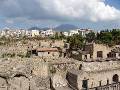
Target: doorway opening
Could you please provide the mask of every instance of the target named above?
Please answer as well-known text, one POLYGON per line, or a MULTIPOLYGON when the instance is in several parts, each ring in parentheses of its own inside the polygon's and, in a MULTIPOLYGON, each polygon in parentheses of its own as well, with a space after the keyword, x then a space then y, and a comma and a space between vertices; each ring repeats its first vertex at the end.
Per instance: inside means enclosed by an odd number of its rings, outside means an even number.
POLYGON ((82 82, 82 86, 84 90, 88 90, 88 80, 83 80, 82 82))
POLYGON ((115 74, 112 79, 114 83, 120 82, 119 81, 119 76, 116 74, 115 74))

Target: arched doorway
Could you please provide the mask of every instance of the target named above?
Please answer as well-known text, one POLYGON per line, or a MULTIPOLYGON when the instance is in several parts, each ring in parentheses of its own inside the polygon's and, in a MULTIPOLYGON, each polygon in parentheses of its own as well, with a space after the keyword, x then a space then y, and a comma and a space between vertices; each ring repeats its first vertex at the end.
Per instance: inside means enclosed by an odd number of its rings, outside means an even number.
POLYGON ((115 83, 119 82, 119 76, 116 74, 115 74, 112 79, 114 83, 115 81, 115 83))
MULTIPOLYGON (((11 77, 8 81, 9 86, 10 84, 9 89, 11 90, 15 90, 13 89, 18 90, 30 90, 30 82, 29 78, 28 78, 25 76, 21 74, 19 74, 15 75, 12 79, 11 77)), ((0 88, 0 90, 1 90, 1 89, 0 88)))

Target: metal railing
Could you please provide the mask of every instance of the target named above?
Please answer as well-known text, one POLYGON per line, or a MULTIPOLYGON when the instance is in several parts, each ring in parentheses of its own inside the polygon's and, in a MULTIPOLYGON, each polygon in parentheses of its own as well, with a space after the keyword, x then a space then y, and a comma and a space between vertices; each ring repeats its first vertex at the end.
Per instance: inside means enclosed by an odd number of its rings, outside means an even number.
POLYGON ((90 90, 120 90, 120 82, 118 83, 116 83, 107 85, 96 87, 87 89, 90 90))

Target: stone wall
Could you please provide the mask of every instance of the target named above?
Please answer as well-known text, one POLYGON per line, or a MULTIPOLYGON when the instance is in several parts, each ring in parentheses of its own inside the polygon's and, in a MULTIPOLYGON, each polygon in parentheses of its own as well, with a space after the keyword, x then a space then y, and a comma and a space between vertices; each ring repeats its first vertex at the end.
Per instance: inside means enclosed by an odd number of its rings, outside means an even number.
POLYGON ((37 61, 32 58, 30 59, 25 58, 23 59, 18 58, 14 59, 13 58, 9 59, 0 59, 0 90, 49 90, 50 88, 50 81, 49 81, 50 79, 48 69, 48 65, 45 63, 40 62, 42 61, 37 61))
POLYGON ((64 87, 68 86, 67 85, 67 81, 64 75, 61 74, 63 73, 57 73, 55 74, 51 77, 51 79, 53 88, 64 87))
POLYGON ((1 50, 0 56, 3 54, 12 53, 10 54, 15 53, 17 56, 17 54, 21 54, 26 55, 28 46, 27 45, 23 45, 15 46, 17 45, 14 45, 10 46, 0 46, 0 52, 1 50))
POLYGON ((32 71, 33 74, 43 78, 44 77, 45 78, 49 76, 49 67, 47 63, 36 61, 37 62, 33 62, 33 71, 32 69, 33 73, 32 71))
POLYGON ((107 80, 109 80, 109 84, 115 83, 112 81, 114 80, 112 80, 114 75, 117 74, 119 77, 119 81, 120 79, 120 70, 118 69, 116 70, 110 70, 104 71, 92 72, 88 72, 84 74, 81 75, 83 76, 78 75, 78 80, 77 81, 79 90, 80 89, 82 89, 82 80, 88 80, 88 87, 91 88, 100 86, 100 81, 101 83, 101 85, 107 85, 107 80))
POLYGON ((38 56, 40 57, 49 58, 59 58, 60 54, 60 52, 38 52, 38 56))
POLYGON ((103 62, 84 62, 80 63, 82 64, 82 70, 87 71, 97 71, 104 70, 113 69, 120 68, 120 61, 105 61, 103 62))
POLYGON ((102 51, 103 55, 102 53, 103 57, 103 58, 107 58, 107 53, 108 55, 109 51, 110 53, 113 48, 111 48, 105 45, 101 44, 93 44, 93 57, 92 55, 93 59, 97 59, 97 51, 102 51))
POLYGON ((82 87, 83 85, 83 80, 87 80, 88 84, 88 88, 90 88, 97 87, 101 85, 105 85, 114 83, 113 77, 114 75, 118 75, 118 82, 120 82, 120 61, 111 61, 109 62, 83 62, 80 64, 79 62, 80 66, 81 64, 82 66, 81 70, 77 70, 73 69, 68 71, 67 77, 68 81, 70 84, 71 85, 75 88, 77 89, 78 88, 80 90, 84 87, 82 87), (78 78, 76 79, 73 78, 78 78))
POLYGON ((43 47, 53 47, 51 46, 56 47, 58 47, 63 48, 64 46, 64 42, 62 40, 58 41, 52 42, 52 40, 37 40, 33 41, 32 39, 32 41, 28 40, 24 41, 27 43, 24 44, 22 43, 23 41, 19 41, 11 44, 5 45, 2 46, 1 44, 0 49, 1 52, 0 55, 1 58, 2 54, 12 53, 10 54, 15 53, 16 55, 19 54, 26 55, 28 48, 29 46, 29 50, 32 46, 32 48, 43 47))
POLYGON ((113 81, 113 76, 116 75, 118 75, 118 79, 120 80, 120 70, 118 69, 114 70, 108 70, 104 71, 92 72, 78 71, 75 70, 73 71, 68 72, 67 77, 67 79, 70 85, 74 88, 78 89, 79 90, 83 89, 83 80, 87 80, 88 85, 87 83, 88 88, 100 87, 98 86, 102 85, 100 86, 105 85, 107 85, 108 84, 107 80, 108 82, 109 80, 109 84, 116 83, 113 81))
POLYGON ((48 41, 42 40, 40 42, 41 45, 39 46, 44 47, 50 47, 50 46, 54 47, 58 47, 63 48, 64 46, 64 42, 61 40, 55 40, 54 42, 51 40, 46 40, 48 41))

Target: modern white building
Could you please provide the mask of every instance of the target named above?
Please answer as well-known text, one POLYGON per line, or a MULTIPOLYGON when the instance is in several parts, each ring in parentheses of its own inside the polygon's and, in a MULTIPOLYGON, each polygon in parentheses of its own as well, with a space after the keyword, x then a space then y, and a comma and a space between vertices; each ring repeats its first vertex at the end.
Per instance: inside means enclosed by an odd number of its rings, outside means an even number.
POLYGON ((69 36, 71 36, 75 34, 79 34, 79 30, 77 29, 75 30, 70 30, 69 36))
POLYGON ((49 30, 45 30, 41 31, 41 35, 44 36, 53 36, 54 35, 54 31, 51 29, 47 29, 49 30))
POLYGON ((83 37, 87 36, 85 35, 91 32, 93 32, 93 30, 89 29, 80 29, 79 32, 83 37))
POLYGON ((71 36, 75 34, 81 34, 84 38, 86 35, 87 34, 91 32, 93 32, 93 30, 91 29, 76 29, 74 30, 70 30, 69 32, 65 32, 63 33, 66 37, 67 35, 71 36))
POLYGON ((65 36, 69 36, 69 32, 63 32, 64 37, 65 36))
POLYGON ((32 30, 32 37, 39 36, 40 35, 39 30, 32 30))

